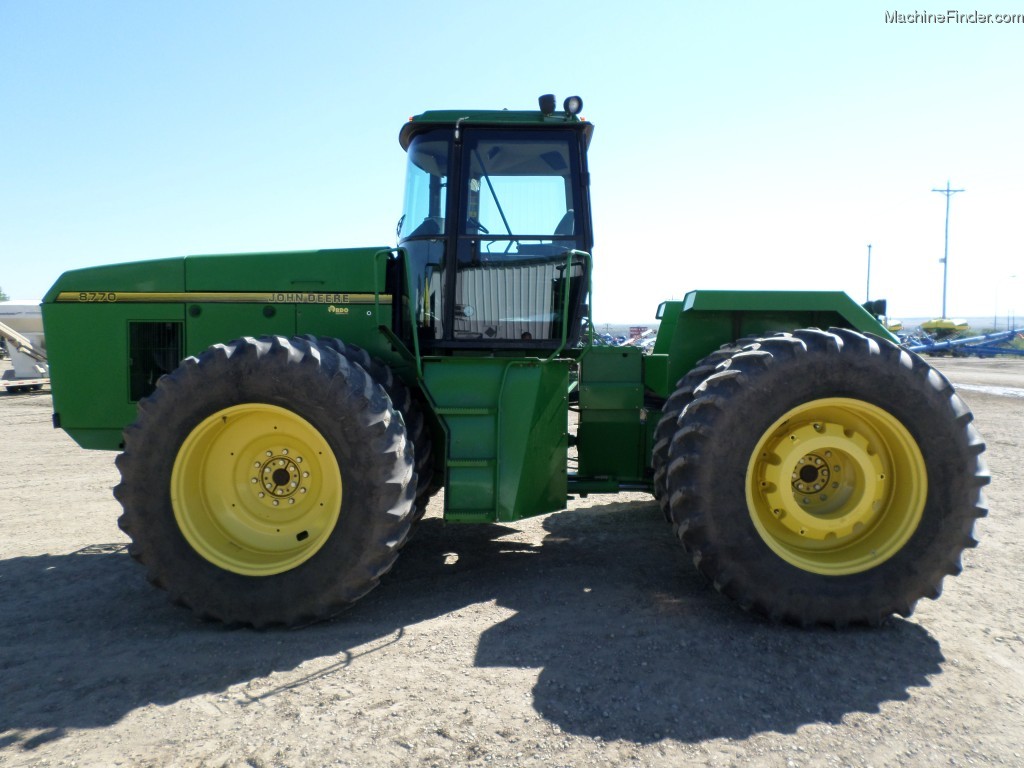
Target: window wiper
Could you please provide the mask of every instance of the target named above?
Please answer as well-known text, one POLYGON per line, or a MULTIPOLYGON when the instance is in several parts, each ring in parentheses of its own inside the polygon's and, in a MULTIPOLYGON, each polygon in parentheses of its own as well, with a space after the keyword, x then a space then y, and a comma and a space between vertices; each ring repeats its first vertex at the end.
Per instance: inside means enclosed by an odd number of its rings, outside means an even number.
MULTIPOLYGON (((495 191, 479 149, 474 148, 474 153, 480 166, 483 178, 487 185, 508 235, 512 236, 511 229, 495 191)), ((514 241, 510 240, 505 249, 504 253, 508 253, 514 241)))

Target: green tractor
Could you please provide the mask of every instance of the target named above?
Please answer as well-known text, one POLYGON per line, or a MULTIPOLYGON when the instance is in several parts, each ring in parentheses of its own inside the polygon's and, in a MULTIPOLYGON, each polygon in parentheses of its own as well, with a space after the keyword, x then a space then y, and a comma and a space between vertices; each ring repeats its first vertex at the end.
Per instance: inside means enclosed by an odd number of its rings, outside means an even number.
POLYGON ((593 242, 587 157, 594 126, 578 116, 581 100, 545 97, 536 111, 426 111, 399 131, 409 167, 397 247, 199 256, 86 268, 64 273, 46 296, 43 307, 54 395, 54 423, 85 448, 118 450, 120 525, 152 581, 199 615, 231 624, 294 625, 332 616, 371 590, 394 563, 433 494, 444 488, 444 520, 453 523, 504 523, 563 509, 571 495, 650 491, 699 570, 727 597, 772 619, 807 625, 878 624, 894 613, 907 616, 921 597, 938 597, 944 575, 957 574, 976 519, 986 514, 981 489, 989 480, 970 412, 941 373, 899 346, 873 316, 841 292, 695 291, 657 307, 658 335, 651 351, 596 343, 590 305, 593 242))

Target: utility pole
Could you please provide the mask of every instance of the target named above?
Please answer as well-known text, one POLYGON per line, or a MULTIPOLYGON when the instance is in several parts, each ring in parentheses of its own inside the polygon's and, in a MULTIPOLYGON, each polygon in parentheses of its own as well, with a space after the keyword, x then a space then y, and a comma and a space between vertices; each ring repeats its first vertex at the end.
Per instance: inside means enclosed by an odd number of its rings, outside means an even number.
POLYGON ((1010 290, 1010 297, 1008 309, 1008 314, 1011 316, 1007 323, 1007 330, 1012 330, 1016 329, 1016 319, 1014 301, 1017 274, 1013 274, 1008 276, 1009 279, 1014 281, 1010 290))
POLYGON ((942 310, 941 318, 946 320, 946 306, 947 290, 948 268, 948 244, 950 199, 953 194, 966 191, 962 189, 951 189, 949 180, 945 189, 934 189, 931 191, 941 193, 946 196, 945 243, 944 254, 942 261, 944 266, 943 287, 942 310))
POLYGON ((867 274, 866 297, 866 302, 870 302, 870 287, 871 265, 871 255, 872 245, 868 243, 867 248, 867 274))

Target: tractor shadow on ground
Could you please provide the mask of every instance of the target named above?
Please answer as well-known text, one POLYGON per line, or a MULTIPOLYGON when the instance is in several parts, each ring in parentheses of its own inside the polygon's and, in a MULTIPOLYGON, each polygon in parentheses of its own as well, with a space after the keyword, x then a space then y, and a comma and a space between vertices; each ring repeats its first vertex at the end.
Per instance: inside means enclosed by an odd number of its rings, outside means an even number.
POLYGON ((0 648, 0 745, 29 749, 61 736, 66 729, 106 727, 138 708, 216 692, 323 656, 338 655, 340 664, 350 663, 364 645, 401 635, 402 628, 491 600, 517 613, 480 633, 476 666, 541 668, 533 694, 536 712, 569 733, 644 743, 664 738, 693 742, 722 737, 741 738, 765 731, 791 732, 806 723, 835 723, 851 712, 877 712, 883 702, 908 698, 910 688, 927 685, 944 660, 938 644, 921 626, 897 619, 879 630, 800 630, 772 625, 743 613, 704 584, 664 525, 655 504, 611 503, 556 513, 543 520, 547 536, 540 547, 516 539, 514 528, 499 526, 446 526, 438 519, 426 518, 382 587, 337 619, 296 631, 233 630, 192 619, 146 583, 140 568, 118 547, 93 547, 71 554, 0 560, 0 648))
POLYGON ((939 675, 944 658, 938 642, 920 625, 894 617, 881 628, 806 629, 777 625, 744 612, 713 590, 699 574, 666 526, 655 503, 641 513, 635 504, 613 503, 547 517, 541 572, 534 583, 498 600, 518 614, 482 633, 476 664, 542 667, 534 693, 534 708, 564 731, 580 735, 645 743, 667 738, 694 743, 717 738, 743 739, 764 731, 790 733, 810 723, 836 724, 852 712, 875 713, 883 702, 908 699, 910 688, 930 686, 929 676, 939 675))

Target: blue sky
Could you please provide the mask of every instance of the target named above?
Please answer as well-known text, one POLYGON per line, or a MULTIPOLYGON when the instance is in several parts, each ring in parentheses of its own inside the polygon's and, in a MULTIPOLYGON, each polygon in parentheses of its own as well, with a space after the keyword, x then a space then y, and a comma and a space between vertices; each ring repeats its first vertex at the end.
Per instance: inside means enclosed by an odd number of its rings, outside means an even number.
MULTIPOLYGON (((533 108, 540 93, 580 94, 596 130, 590 156, 595 227, 595 319, 602 323, 652 320, 657 303, 695 288, 844 290, 864 301, 868 243, 872 244, 871 298, 886 297, 895 317, 938 316, 941 310, 944 197, 930 191, 949 182, 967 191, 951 199, 948 315, 1024 315, 1024 101, 1019 96, 1024 60, 1024 23, 885 23, 886 11, 946 13, 948 8, 857 3, 519 2, 513 4, 392 2, 373 5, 332 2, 75 2, 0 0, 0 287, 14 298, 38 299, 62 271, 76 267, 187 254, 392 244, 402 201, 404 156, 396 137, 407 116, 432 108, 533 108)), ((1021 11, 999 1, 960 9, 992 14, 1021 11)))

